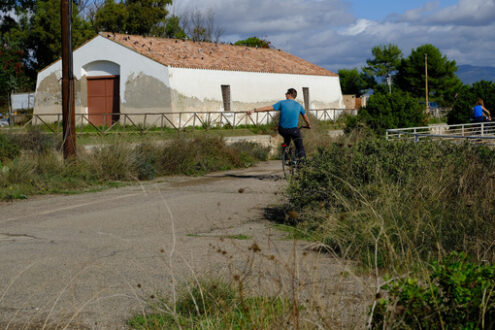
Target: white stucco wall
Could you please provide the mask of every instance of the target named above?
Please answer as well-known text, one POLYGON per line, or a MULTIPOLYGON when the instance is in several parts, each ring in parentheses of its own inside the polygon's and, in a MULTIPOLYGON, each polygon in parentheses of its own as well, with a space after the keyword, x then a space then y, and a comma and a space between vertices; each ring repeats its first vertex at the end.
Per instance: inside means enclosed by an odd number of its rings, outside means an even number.
POLYGON ((169 67, 170 87, 176 92, 186 97, 197 98, 202 102, 207 101, 222 102, 221 85, 230 85, 232 106, 233 111, 246 111, 251 104, 267 104, 285 98, 285 93, 288 88, 295 88, 298 92, 298 101, 302 102, 303 98, 302 87, 309 87, 310 94, 311 108, 319 108, 325 106, 330 108, 343 107, 342 94, 338 77, 302 75, 250 72, 192 69, 169 67))
MULTIPOLYGON (((168 71, 167 67, 117 43, 100 36, 97 36, 86 44, 75 50, 73 54, 73 70, 75 79, 80 80, 86 76, 113 75, 120 74, 120 90, 121 112, 126 112, 126 90, 128 81, 140 76, 152 77, 169 87, 168 71), (103 64, 107 61, 117 64, 120 69, 118 73, 110 66, 103 64), (91 71, 87 72, 84 67, 92 63, 91 71)), ((53 94, 56 92, 60 93, 61 74, 61 60, 59 60, 38 73, 36 89, 36 96, 35 113, 61 112, 61 106, 55 100, 50 100, 50 104, 46 104, 41 100, 43 96, 38 94, 48 93, 53 94), (40 85, 49 77, 54 74, 59 86, 51 86, 49 91, 44 90, 40 91, 40 85), (59 111, 53 111, 59 108, 59 111)), ((76 105, 76 111, 81 112, 85 112, 83 101, 81 106, 76 105)), ((82 94, 87 92, 83 89, 82 94)), ((85 98, 86 94, 80 97, 85 98)), ((161 111, 168 111, 165 108, 161 111)), ((76 104, 78 102, 76 94, 76 104)), ((132 111, 132 109, 127 109, 127 111, 132 111)))

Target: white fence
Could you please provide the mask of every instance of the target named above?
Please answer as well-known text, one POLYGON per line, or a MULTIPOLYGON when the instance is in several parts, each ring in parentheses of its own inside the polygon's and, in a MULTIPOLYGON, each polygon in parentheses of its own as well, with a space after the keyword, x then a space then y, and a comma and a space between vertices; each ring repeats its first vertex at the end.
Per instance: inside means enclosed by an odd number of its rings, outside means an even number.
POLYGON ((424 139, 460 140, 468 140, 476 143, 495 144, 495 122, 485 122, 481 123, 458 124, 454 125, 435 125, 423 127, 418 127, 395 129, 386 129, 386 136, 387 140, 406 139, 417 141, 424 139))

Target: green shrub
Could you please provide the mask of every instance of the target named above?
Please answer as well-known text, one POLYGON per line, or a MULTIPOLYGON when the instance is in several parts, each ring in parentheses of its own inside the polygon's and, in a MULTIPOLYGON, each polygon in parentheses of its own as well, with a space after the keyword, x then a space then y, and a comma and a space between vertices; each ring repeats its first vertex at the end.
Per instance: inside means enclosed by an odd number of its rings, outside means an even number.
POLYGON ((376 93, 369 98, 366 108, 360 108, 356 119, 349 119, 347 122, 347 130, 354 128, 361 123, 383 134, 387 128, 399 128, 419 126, 425 126, 427 119, 424 110, 417 99, 406 93, 396 89, 392 94, 384 94, 376 93))
POLYGON ((0 162, 8 159, 12 159, 18 155, 19 155, 20 151, 20 149, 18 145, 13 142, 10 138, 2 134, 0 134, 0 162))
POLYGON ((431 268, 429 276, 422 280, 410 277, 403 279, 394 280, 382 287, 387 293, 385 297, 378 300, 373 317, 373 328, 454 329, 493 329, 495 325, 495 265, 486 263, 479 263, 471 262, 465 253, 453 253, 440 262, 434 262, 431 268))

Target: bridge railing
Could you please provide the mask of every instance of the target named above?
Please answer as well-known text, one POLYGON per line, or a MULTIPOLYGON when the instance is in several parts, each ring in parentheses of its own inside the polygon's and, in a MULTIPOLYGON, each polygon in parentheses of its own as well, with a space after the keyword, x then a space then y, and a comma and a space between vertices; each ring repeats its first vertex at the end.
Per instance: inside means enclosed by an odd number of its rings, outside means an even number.
POLYGON ((474 123, 450 125, 435 125, 429 126, 394 129, 386 129, 386 136, 387 140, 406 139, 417 141, 427 138, 430 139, 457 140, 467 140, 485 143, 495 143, 495 122, 485 122, 481 123, 474 123))
MULTIPOLYGON (((268 124, 276 120, 277 112, 257 112, 249 115, 245 112, 230 112, 219 111, 215 112, 187 112, 139 113, 109 113, 89 114, 79 113, 75 114, 75 120, 77 133, 96 133, 102 135, 114 133, 126 133, 137 132, 141 133, 156 132, 172 129, 177 130, 182 130, 189 127, 203 128, 205 129, 219 127, 235 129, 240 127, 252 125, 256 126, 268 124)), ((36 126, 54 133, 60 132, 62 128, 62 113, 48 113, 46 114, 36 114, 23 126, 36 126)), ((324 121, 335 121, 344 114, 355 115, 358 110, 348 109, 310 109, 308 112, 319 120, 324 121)))

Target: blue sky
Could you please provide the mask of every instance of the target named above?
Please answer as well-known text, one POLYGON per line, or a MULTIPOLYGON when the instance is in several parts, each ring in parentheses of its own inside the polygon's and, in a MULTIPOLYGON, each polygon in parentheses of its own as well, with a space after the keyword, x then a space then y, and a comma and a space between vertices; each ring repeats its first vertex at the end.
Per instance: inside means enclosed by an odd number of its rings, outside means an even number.
POLYGON ((230 42, 254 36, 269 39, 274 47, 291 53, 335 72, 342 68, 362 67, 371 56, 371 47, 393 43, 401 49, 404 56, 408 56, 412 50, 427 43, 432 44, 451 60, 455 60, 458 65, 466 64, 495 67, 495 0, 176 0, 172 10, 179 15, 195 10, 213 10, 216 23, 226 31, 220 40, 230 42))
MULTIPOLYGON (((392 14, 397 14, 420 7, 431 1, 419 0, 398 0, 394 1, 386 0, 347 0, 351 5, 352 13, 358 17, 374 20, 381 20, 392 14)), ((458 1, 452 0, 443 0, 438 2, 439 8, 443 8, 456 3, 458 1)))

